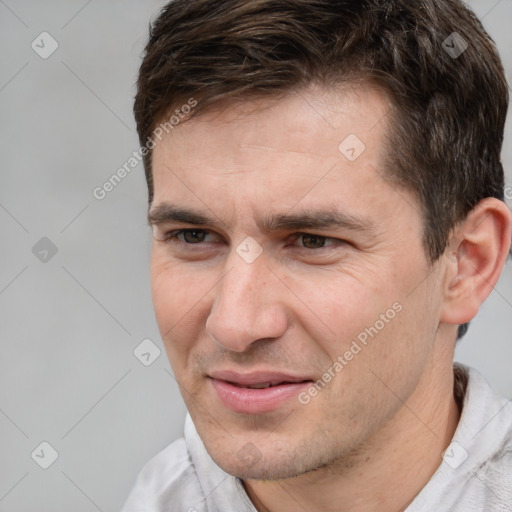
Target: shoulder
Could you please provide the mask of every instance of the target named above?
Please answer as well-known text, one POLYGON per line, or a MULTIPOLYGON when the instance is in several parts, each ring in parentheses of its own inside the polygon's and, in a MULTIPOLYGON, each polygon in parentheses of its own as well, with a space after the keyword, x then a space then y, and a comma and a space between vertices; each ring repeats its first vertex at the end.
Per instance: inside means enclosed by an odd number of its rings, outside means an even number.
POLYGON ((200 483, 185 440, 180 438, 169 445, 147 462, 138 475, 134 486, 121 512, 157 512, 168 510, 172 502, 173 510, 191 511, 200 512, 197 507, 198 497, 202 495, 200 483))
POLYGON ((474 452, 482 454, 476 465, 471 476, 486 494, 488 502, 501 506, 507 505, 507 511, 512 507, 512 401, 503 396, 492 393, 485 382, 479 386, 487 388, 487 392, 477 404, 482 420, 473 434, 474 444, 471 448, 474 452))
MULTIPOLYGON (((488 448, 488 458, 474 465, 471 472, 467 474, 463 493, 464 497, 461 501, 467 500, 468 503, 480 503, 488 512, 512 510, 512 433, 511 428, 504 437, 498 436, 494 443, 490 441, 484 441, 488 448)), ((510 425, 512 426, 512 419, 510 425)))
POLYGON ((505 510, 509 510, 512 505, 512 402, 504 396, 494 393, 486 380, 474 368, 467 368, 468 380, 461 420, 454 438, 457 445, 451 455, 456 454, 449 462, 447 470, 453 484, 452 491, 456 489, 459 495, 457 500, 459 508, 453 510, 472 510, 471 506, 477 503, 490 512, 505 510))
POLYGON ((486 380, 476 371, 476 370, 468 368, 469 382, 461 422, 458 433, 467 445, 468 450, 475 454, 475 461, 480 468, 491 467, 499 468, 505 466, 510 470, 512 463, 512 401, 505 397, 493 392, 486 380))
POLYGON ((408 512, 429 512, 433 510, 448 510, 452 512, 467 512, 471 511, 502 512, 512 509, 512 402, 505 397, 495 394, 484 378, 474 369, 467 367, 460 367, 458 376, 461 387, 458 392, 463 400, 462 415, 451 443, 443 454, 440 466, 430 481, 407 509, 408 512))

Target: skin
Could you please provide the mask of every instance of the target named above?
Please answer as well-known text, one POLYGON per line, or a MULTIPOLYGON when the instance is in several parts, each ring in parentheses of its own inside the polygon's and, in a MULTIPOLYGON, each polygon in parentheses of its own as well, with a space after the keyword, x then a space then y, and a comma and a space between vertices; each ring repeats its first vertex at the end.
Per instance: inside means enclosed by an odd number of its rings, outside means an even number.
POLYGON ((247 492, 258 510, 286 512, 299 510, 350 511, 403 510, 430 479, 454 433, 461 414, 454 400, 452 364, 457 325, 473 318, 499 277, 510 241, 510 212, 502 202, 487 198, 454 230, 445 254, 434 265, 428 261, 422 244, 423 222, 415 195, 383 179, 384 138, 388 129, 388 101, 380 91, 368 88, 336 90, 313 87, 283 97, 228 104, 182 123, 157 144, 153 152, 154 198, 149 213, 154 213, 166 203, 208 214, 213 222, 196 225, 153 216, 151 280, 156 317, 169 359, 193 421, 211 457, 224 471, 243 478, 247 492), (207 375, 217 369, 281 371, 319 380, 350 347, 353 340, 397 303, 402 308, 306 405, 293 398, 270 413, 242 414, 230 411, 221 403, 207 375), (341 226, 318 229, 282 229, 268 232, 260 228, 260 221, 273 214, 315 212, 331 208, 365 222, 366 228, 341 226), (355 134, 367 147, 355 161, 349 161, 337 147, 350 134, 355 134), (257 241, 263 252, 250 264, 235 251, 248 235, 257 241), (252 464, 237 454, 251 442, 258 460, 252 464), (183 229, 202 230, 191 236, 169 234, 183 229))

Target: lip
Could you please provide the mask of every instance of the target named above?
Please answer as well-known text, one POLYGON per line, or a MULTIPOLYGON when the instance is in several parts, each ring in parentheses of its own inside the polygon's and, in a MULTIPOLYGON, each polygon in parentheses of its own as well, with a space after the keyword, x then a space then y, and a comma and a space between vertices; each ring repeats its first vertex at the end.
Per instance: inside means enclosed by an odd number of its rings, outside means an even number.
POLYGON ((240 373, 232 371, 213 371, 208 377, 218 397, 223 405, 234 412, 246 414, 260 414, 273 411, 295 396, 312 383, 312 379, 308 377, 296 376, 280 372, 262 372, 240 373), (246 387, 252 385, 264 384, 271 383, 270 387, 258 389, 246 387))

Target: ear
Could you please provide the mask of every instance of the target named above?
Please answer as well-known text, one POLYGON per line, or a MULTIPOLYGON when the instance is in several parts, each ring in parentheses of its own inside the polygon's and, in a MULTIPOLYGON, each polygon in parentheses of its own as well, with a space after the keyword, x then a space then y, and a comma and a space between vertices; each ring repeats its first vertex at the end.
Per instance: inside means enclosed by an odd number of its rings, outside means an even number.
POLYGON ((465 324, 475 317, 481 305, 489 295, 498 281, 510 249, 512 233, 512 215, 508 207, 504 202, 494 198, 486 198, 479 203, 455 229, 444 254, 446 267, 444 286, 444 298, 441 314, 440 321, 450 324, 465 324))

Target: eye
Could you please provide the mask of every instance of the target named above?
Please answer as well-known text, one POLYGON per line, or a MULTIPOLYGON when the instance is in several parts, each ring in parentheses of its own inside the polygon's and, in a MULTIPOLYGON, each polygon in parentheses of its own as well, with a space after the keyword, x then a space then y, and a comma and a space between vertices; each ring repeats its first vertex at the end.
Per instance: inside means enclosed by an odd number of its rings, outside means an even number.
POLYGON ((196 245, 208 241, 206 239, 208 235, 213 236, 210 232, 206 230, 200 229, 190 228, 192 229, 186 229, 171 231, 165 234, 164 242, 171 242, 175 239, 180 242, 186 244, 192 245, 196 245))
POLYGON ((183 230, 179 233, 175 234, 178 236, 183 235, 184 242, 193 244, 196 243, 203 242, 206 236, 206 231, 193 229, 189 229, 187 230, 183 230))
POLYGON ((311 249, 315 249, 319 248, 324 247, 326 241, 326 237, 305 233, 307 234, 302 234, 297 238, 302 238, 302 242, 305 248, 311 249))
POLYGON ((313 234, 309 233, 300 233, 296 235, 295 240, 302 240, 302 248, 311 250, 320 249, 328 246, 335 245, 343 244, 344 241, 320 235, 313 234))

